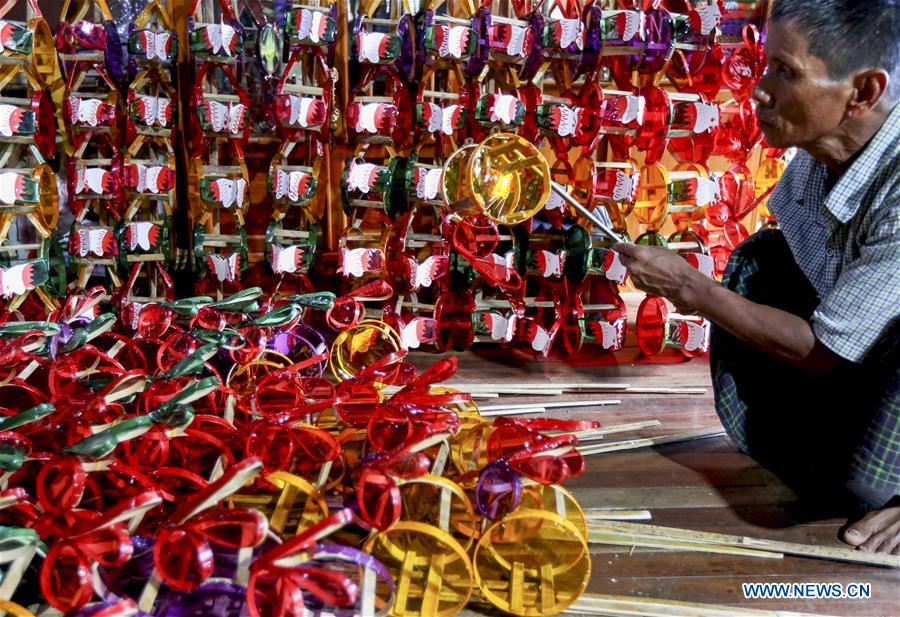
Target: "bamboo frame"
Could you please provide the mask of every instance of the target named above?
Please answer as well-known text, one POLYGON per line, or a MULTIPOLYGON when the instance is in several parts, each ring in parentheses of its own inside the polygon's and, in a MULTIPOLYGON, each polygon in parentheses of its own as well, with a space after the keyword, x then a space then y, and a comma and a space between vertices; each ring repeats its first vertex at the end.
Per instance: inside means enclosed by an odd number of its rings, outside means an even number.
MULTIPOLYGON (((171 105, 175 105, 175 111, 178 112, 178 98, 176 90, 164 72, 151 67, 140 72, 131 83, 128 90, 127 103, 129 107, 125 111, 128 137, 132 142, 140 135, 156 138, 171 139, 172 128, 150 127, 133 121, 130 115, 130 107, 133 101, 140 95, 168 98, 171 105)), ((178 120, 177 114, 173 114, 173 126, 178 120)))
POLYGON ((32 32, 32 52, 29 58, 7 49, 0 50, 0 64, 13 64, 25 66, 41 81, 43 85, 58 94, 64 85, 60 71, 56 50, 54 35, 49 26, 36 0, 28 0, 24 3, 26 22, 4 19, 17 3, 15 0, 8 0, 0 8, 0 18, 9 23, 26 28, 32 32))
MULTIPOLYGON (((58 53, 57 68, 53 74, 54 84, 47 84, 51 89, 51 95, 56 106, 59 126, 65 130, 66 137, 64 144, 67 153, 71 154, 75 144, 75 138, 63 110, 63 103, 72 89, 72 79, 76 74, 100 68, 105 62, 106 50, 81 50, 74 53, 58 53), (73 71, 66 75, 69 70, 73 71)), ((114 21, 105 0, 64 0, 59 16, 59 22, 73 24, 82 21, 98 24, 114 21)), ((116 97, 118 88, 113 84, 108 90, 116 92, 116 97)), ((96 98, 101 98, 104 94, 98 93, 96 98)))
MULTIPOLYGON (((291 95, 314 99, 325 104, 326 116, 322 125, 305 127, 282 123, 280 117, 281 132, 289 140, 285 145, 311 140, 317 143, 328 141, 326 136, 330 134, 331 126, 339 116, 336 102, 338 73, 328 66, 324 53, 319 51, 311 53, 298 48, 292 54, 284 68, 276 90, 276 98, 291 95)), ((320 160, 310 162, 321 166, 320 160)), ((284 158, 288 157, 290 151, 284 154, 284 158)))
POLYGON ((58 222, 58 197, 56 181, 56 175, 44 161, 35 145, 31 145, 26 148, 23 144, 0 144, 0 173, 16 173, 36 182, 39 194, 37 204, 0 204, 0 241, 6 248, 15 246, 7 242, 10 229, 15 221, 27 218, 40 238, 46 240, 50 238, 58 222), (17 165, 14 167, 4 167, 8 164, 17 165))
MULTIPOLYGON (((174 173, 176 168, 175 153, 170 140, 165 138, 153 138, 146 135, 138 135, 125 152, 123 159, 123 167, 132 164, 141 164, 147 166, 160 166, 168 168, 174 173)), ((128 203, 124 217, 126 221, 131 221, 139 211, 152 204, 162 205, 165 217, 171 217, 174 211, 175 189, 174 183, 172 188, 167 191, 158 193, 146 192, 139 192, 135 189, 125 187, 128 203)))
MULTIPOLYGON (((35 117, 36 131, 33 135, 0 136, 0 141, 13 145, 27 145, 36 147, 35 160, 43 164, 44 157, 52 158, 56 155, 57 112, 54 102, 46 93, 42 83, 26 65, 4 65, 0 64, 0 103, 16 106, 23 111, 33 113, 35 117)), ((8 162, 10 152, 4 152, 2 166, 8 162)))
MULTIPOLYGON (((164 31, 174 31, 175 25, 165 0, 150 0, 138 15, 134 18, 133 22, 136 28, 140 29, 152 26, 161 26, 164 31)), ((154 31, 157 31, 154 27, 154 31)))
POLYGON ((285 141, 271 159, 268 172, 269 193, 273 200, 273 220, 278 221, 282 220, 290 209, 299 208, 303 213, 307 225, 315 225, 321 217, 322 212, 321 203, 325 187, 319 186, 312 198, 296 201, 291 201, 288 196, 278 197, 275 193, 275 176, 278 171, 288 173, 297 171, 306 173, 317 179, 321 176, 322 161, 321 157, 315 157, 311 165, 299 164, 306 161, 314 156, 306 156, 310 152, 308 147, 305 152, 300 152, 300 157, 296 156, 295 151, 300 143, 309 144, 304 137, 303 142, 295 141, 285 141), (292 154, 301 160, 302 161, 292 161, 292 154))
MULTIPOLYGON (((460 94, 452 89, 464 87, 467 82, 458 62, 454 62, 435 60, 433 64, 426 66, 421 79, 422 87, 418 95, 416 103, 421 104, 434 103, 443 109, 442 102, 457 104, 460 100, 460 94)), ((432 165, 436 167, 442 167, 445 160, 462 145, 456 136, 456 131, 449 135, 445 135, 440 129, 432 135, 414 120, 413 132, 418 136, 414 149, 419 164, 426 165, 421 159, 425 146, 433 145, 433 156, 429 157, 432 165)), ((435 22, 443 16, 435 16, 435 22)), ((427 201, 423 203, 435 203, 427 201)))
MULTIPOLYGON (((184 38, 184 43, 183 47, 189 49, 189 37, 192 32, 205 27, 214 27, 224 24, 231 25, 237 21, 236 4, 235 0, 194 0, 189 9, 192 19, 190 24, 191 28, 188 32, 188 37, 184 38)), ((210 54, 203 52, 193 52, 193 56, 198 59, 218 64, 237 65, 237 56, 222 56, 210 54)))
POLYGON ((213 228, 209 233, 219 233, 219 215, 224 210, 233 212, 239 226, 244 227, 244 217, 249 208, 249 189, 247 191, 246 200, 241 206, 233 208, 221 208, 214 204, 208 204, 201 199, 200 188, 200 179, 207 179, 211 180, 220 179, 237 180, 242 179, 249 188, 249 174, 241 151, 230 140, 211 140, 207 145, 207 149, 198 157, 192 159, 189 168, 188 194, 191 206, 191 217, 195 225, 205 225, 212 224, 213 228), (233 146, 233 160, 231 165, 221 165, 219 159, 221 154, 219 150, 223 141, 233 146), (203 160, 204 153, 207 160, 203 160))
MULTIPOLYGON (((98 99, 116 109, 116 117, 121 117, 121 104, 118 87, 112 78, 101 64, 102 58, 93 62, 78 62, 74 64, 65 85, 64 97, 67 102, 71 97, 93 99, 98 99)), ((65 136, 64 145, 67 153, 74 158, 78 157, 75 151, 80 149, 79 144, 89 140, 96 134, 108 135, 111 144, 119 144, 119 133, 116 121, 109 127, 98 126, 90 128, 73 124, 67 115, 63 106, 58 106, 57 115, 65 136)))

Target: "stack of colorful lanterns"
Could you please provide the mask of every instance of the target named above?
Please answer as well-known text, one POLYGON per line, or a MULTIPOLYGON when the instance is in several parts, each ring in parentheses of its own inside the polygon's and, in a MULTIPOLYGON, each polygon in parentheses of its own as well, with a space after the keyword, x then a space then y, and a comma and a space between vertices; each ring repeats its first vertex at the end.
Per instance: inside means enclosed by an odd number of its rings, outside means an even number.
MULTIPOLYGON (((549 152, 550 177, 588 210, 604 211, 620 234, 640 224, 639 244, 669 246, 710 276, 722 274, 732 249, 749 234, 741 220, 763 204, 781 171, 780 152, 769 151, 755 175, 746 164, 761 142, 749 97, 766 64, 755 28, 747 26, 743 43, 727 51, 715 40, 723 8, 719 1, 620 2, 619 10, 603 10, 596 4, 554 3, 550 11, 526 2, 469 7, 471 14, 448 16, 427 8, 418 19, 369 4, 355 26, 352 53, 359 78, 345 119, 357 154, 346 159, 341 180, 344 207, 352 222, 341 238, 341 270, 351 289, 378 302, 409 349, 464 350, 476 342, 521 344, 545 355, 553 348, 578 351, 585 342, 614 352, 624 345, 626 314, 619 288, 626 278, 607 237, 557 195, 521 193, 516 200, 517 214, 487 215, 458 188, 460 174, 475 183, 481 163, 471 163, 475 149, 493 133, 513 134, 549 152), (379 294, 369 296, 373 280, 389 279, 395 295, 386 303, 379 294), (723 157, 730 165, 716 174, 709 170, 710 157, 723 157), (380 75, 384 77, 382 95, 371 95, 380 75), (666 225, 675 226, 667 238, 659 234, 666 225)), ((672 345, 691 357, 706 351, 708 325, 702 319, 668 319, 662 299, 652 299, 638 313, 641 350, 651 356, 672 345)))
POLYGON ((126 207, 118 232, 120 240, 120 260, 128 277, 119 295, 122 301, 148 302, 174 299, 174 289, 171 271, 173 256, 173 218, 176 208, 175 192, 178 97, 172 78, 178 51, 178 42, 171 12, 165 4, 155 1, 149 3, 130 25, 128 42, 130 82, 128 92, 123 172, 126 200, 126 207))
POLYGON ((0 301, 13 310, 29 302, 43 312, 54 308, 54 296, 64 292, 65 278, 59 279, 60 252, 51 239, 59 219, 57 176, 48 162, 57 155, 57 125, 55 115, 63 102, 65 83, 61 76, 52 34, 36 2, 29 2, 23 7, 27 21, 19 22, 8 19, 14 3, 7 3, 0 11, 0 27, 3 41, 0 50, 0 91, 3 101, 0 105, 0 255, 0 301))
POLYGON ((274 202, 272 218, 266 233, 266 253, 271 273, 279 279, 286 276, 300 278, 306 288, 313 288, 308 276, 318 249, 319 223, 320 215, 315 206, 319 193, 324 147, 330 140, 330 129, 335 110, 336 71, 332 70, 335 48, 336 5, 329 8, 309 7, 294 7, 288 15, 284 27, 285 44, 290 51, 290 56, 277 83, 275 95, 275 113, 279 134, 284 142, 271 161, 268 174, 268 188, 274 202))
POLYGON ((194 266, 201 290, 233 289, 248 266, 248 244, 246 222, 250 206, 248 170, 244 158, 244 148, 249 137, 249 100, 247 92, 238 81, 238 59, 245 39, 229 2, 206 3, 198 1, 193 4, 188 36, 194 66, 192 106, 190 117, 190 166, 188 183, 193 233, 194 266))
MULTIPOLYGON (((193 3, 184 47, 190 58, 190 95, 178 94, 172 66, 179 50, 171 8, 161 0, 149 4, 129 28, 126 63, 109 10, 102 0, 80 0, 65 5, 56 39, 58 60, 37 6, 27 4, 28 23, 7 22, 11 38, 0 54, 10 127, 0 132, 10 194, 2 196, 4 249, 3 299, 35 320, 58 305, 70 268, 75 290, 99 284, 124 304, 172 300, 173 218, 176 209, 177 99, 191 101, 184 113, 193 265, 198 290, 219 297, 243 289, 245 274, 260 260, 268 264, 266 288, 311 291, 328 277, 310 275, 321 246, 320 218, 337 193, 348 221, 336 245, 342 289, 399 333, 405 349, 464 350, 476 343, 518 345, 544 355, 554 349, 576 352, 584 345, 615 352, 625 344, 626 310, 619 291, 626 277, 611 244, 582 210, 602 214, 621 235, 632 233, 639 244, 670 246, 708 275, 721 275, 732 249, 750 233, 743 222, 752 211, 769 222, 765 203, 784 167, 779 152, 761 148, 749 94, 766 65, 759 35, 748 25, 739 43, 717 41, 724 8, 719 0, 620 0, 615 7, 573 2, 424 6, 418 16, 401 4, 374 1, 360 7, 349 33, 349 74, 335 69, 338 6, 326 0, 292 5, 274 16, 226 2, 193 3), (514 135, 534 146, 549 160, 549 180, 565 187, 566 199, 542 182, 506 201, 509 212, 492 213, 470 199, 466 187, 482 181, 481 162, 470 164, 477 149, 498 133, 514 135), (245 151, 261 130, 281 144, 268 165, 267 184, 273 206, 265 235, 252 236, 246 224, 252 195, 245 151), (56 178, 46 160, 55 155, 55 112, 65 133, 67 197, 75 219, 69 231, 67 265, 53 236, 58 214, 56 178), (340 165, 323 166, 344 143, 353 151, 340 165), (582 212, 568 208, 567 198, 581 204, 582 212), (345 82, 349 99, 338 95, 345 82)), ((669 318, 661 299, 652 299, 638 312, 640 349, 649 356, 673 345, 690 357, 705 351, 707 326, 702 320, 669 318)), ((330 324, 343 329, 368 315, 364 313, 330 324)))
POLYGON ((443 359, 421 373, 404 361, 397 334, 387 329, 388 341, 373 341, 370 333, 346 331, 326 349, 314 323, 338 305, 324 292, 268 301, 254 288, 218 301, 202 297, 146 305, 141 312, 101 313, 101 288, 71 298, 45 322, 11 322, 0 326, 3 383, 0 387, 0 482, 1 609, 21 616, 46 603, 67 614, 239 615, 288 616, 319 609, 337 614, 454 615, 474 598, 515 615, 556 613, 575 601, 587 584, 590 568, 584 516, 574 498, 560 484, 585 470, 576 443, 597 423, 481 416, 469 395, 440 385, 456 372, 456 358, 443 359), (337 382, 325 378, 329 366, 337 382))

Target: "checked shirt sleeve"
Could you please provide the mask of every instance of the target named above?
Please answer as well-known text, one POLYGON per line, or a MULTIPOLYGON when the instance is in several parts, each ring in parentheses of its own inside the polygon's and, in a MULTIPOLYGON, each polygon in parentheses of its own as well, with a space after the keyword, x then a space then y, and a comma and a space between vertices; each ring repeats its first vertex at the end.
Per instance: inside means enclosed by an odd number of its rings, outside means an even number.
POLYGON ((900 199, 895 199, 879 208, 857 258, 845 264, 835 286, 822 301, 812 316, 813 330, 819 340, 836 354, 853 362, 863 361, 874 345, 888 335, 900 315, 900 199))

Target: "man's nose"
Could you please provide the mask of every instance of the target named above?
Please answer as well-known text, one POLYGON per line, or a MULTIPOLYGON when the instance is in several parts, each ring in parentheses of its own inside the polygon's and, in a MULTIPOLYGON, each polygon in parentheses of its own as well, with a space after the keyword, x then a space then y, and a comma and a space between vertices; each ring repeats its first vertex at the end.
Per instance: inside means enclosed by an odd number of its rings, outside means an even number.
POLYGON ((771 107, 773 101, 773 97, 766 88, 768 73, 765 72, 753 90, 752 97, 760 107, 771 107))

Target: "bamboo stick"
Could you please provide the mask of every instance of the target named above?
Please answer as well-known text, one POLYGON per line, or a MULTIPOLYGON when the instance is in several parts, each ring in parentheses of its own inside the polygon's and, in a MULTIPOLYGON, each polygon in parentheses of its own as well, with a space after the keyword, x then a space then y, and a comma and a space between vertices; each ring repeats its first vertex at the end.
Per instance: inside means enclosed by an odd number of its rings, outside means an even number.
POLYGON ((20 501, 20 498, 14 495, 4 495, 0 497, 0 510, 8 507, 20 501))
MULTIPOLYGON (((513 386, 521 389, 540 389, 544 388, 565 389, 575 389, 585 387, 589 387, 593 389, 626 389, 630 387, 630 384, 624 383, 599 383, 595 384, 589 383, 558 383, 548 382, 546 383, 517 383, 513 386)), ((493 391, 498 388, 513 387, 512 383, 491 382, 485 383, 449 382, 445 385, 461 389, 484 389, 493 391)))
POLYGON ((377 18, 363 17, 362 22, 366 24, 388 26, 395 27, 399 22, 396 20, 377 18))
POLYGON ((472 394, 481 393, 492 393, 500 395, 542 396, 559 396, 566 392, 562 389, 533 389, 510 387, 489 389, 476 389, 472 390, 472 394))
POLYGON ((487 391, 501 393, 515 393, 522 392, 526 394, 540 395, 554 393, 558 391, 591 392, 603 392, 601 391, 655 394, 679 394, 702 395, 707 393, 707 389, 699 387, 639 387, 628 384, 557 384, 552 382, 544 384, 518 384, 514 385, 494 383, 453 383, 447 385, 465 391, 487 391))
POLYGON ((655 437, 620 441, 590 446, 586 446, 577 448, 583 455, 588 455, 616 451, 633 449, 705 438, 713 437, 725 434, 725 430, 717 428, 718 429, 708 429, 703 431, 691 432, 655 437))
MULTIPOLYGON (((493 398, 497 398, 502 395, 542 396, 561 396, 565 391, 561 389, 547 390, 525 390, 512 387, 492 389, 470 389, 451 385, 446 387, 448 387, 470 394, 474 397, 493 398)), ((390 387, 385 389, 385 393, 392 394, 402 389, 398 387, 390 387)), ((440 387, 444 384, 442 384, 436 387, 440 387)))
POLYGON ((547 409, 543 407, 535 406, 519 409, 494 411, 480 412, 481 417, 513 416, 538 413, 546 413, 547 409))
MULTIPOLYGON (((692 395, 703 395, 707 393, 707 389, 686 387, 679 388, 669 387, 629 387, 620 389, 583 387, 585 388, 561 388, 565 393, 578 393, 583 394, 604 392, 605 393, 650 394, 669 394, 692 395)), ((538 390, 526 390, 530 392, 538 393, 538 390)))
POLYGON ((647 421, 617 425, 613 425, 596 429, 592 429, 571 433, 578 437, 580 442, 591 441, 601 439, 607 435, 616 433, 625 432, 647 428, 652 428, 661 426, 660 420, 649 420, 647 421))
POLYGON ((434 21, 439 23, 441 22, 452 23, 460 25, 465 25, 470 26, 472 22, 469 20, 449 16, 445 15, 434 15, 434 21))
POLYGON ((523 27, 527 27, 528 23, 524 21, 501 16, 496 15, 492 15, 491 19, 493 23, 516 25, 523 27))
POLYGON ((671 388, 663 387, 659 388, 651 387, 630 387, 625 391, 629 393, 665 394, 679 394, 702 395, 707 394, 707 389, 703 388, 692 388, 688 387, 682 388, 671 388))
POLYGON ((577 431, 559 431, 555 434, 575 436, 577 438, 579 443, 587 441, 591 441, 602 440, 607 433, 607 432, 599 428, 594 429, 588 429, 577 431))
POLYGON ((651 598, 597 594, 584 594, 563 612, 568 614, 589 615, 603 615, 613 617, 637 615, 647 617, 822 617, 821 615, 747 608, 731 606, 725 606, 651 598))
POLYGON ((726 545, 667 538, 662 536, 634 534, 622 532, 598 531, 589 526, 588 539, 588 544, 604 544, 631 547, 654 548, 666 550, 696 552, 733 555, 738 556, 777 559, 784 558, 782 553, 737 547, 726 545))
POLYGON ((589 530, 627 532, 663 537, 670 539, 685 539, 695 542, 702 542, 774 551, 797 556, 900 568, 900 556, 864 552, 849 548, 819 546, 727 534, 723 534, 635 523, 623 523, 610 522, 591 524, 589 530))
POLYGON ((542 403, 538 405, 530 404, 499 405, 481 408, 482 415, 487 415, 482 412, 501 411, 507 411, 532 408, 537 406, 541 406, 545 409, 556 408, 567 408, 597 406, 604 406, 620 404, 621 400, 611 399, 579 401, 569 401, 542 403))
POLYGON ((648 510, 634 510, 606 508, 596 508, 592 509, 584 509, 584 515, 587 522, 602 520, 629 521, 640 520, 652 520, 652 513, 648 510))

